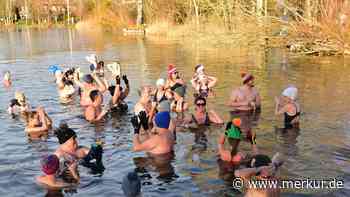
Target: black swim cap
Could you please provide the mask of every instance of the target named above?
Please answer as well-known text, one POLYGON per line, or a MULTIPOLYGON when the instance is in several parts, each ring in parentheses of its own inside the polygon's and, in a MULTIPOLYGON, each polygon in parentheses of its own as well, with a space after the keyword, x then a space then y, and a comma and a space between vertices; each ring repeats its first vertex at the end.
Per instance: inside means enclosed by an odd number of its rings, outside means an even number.
POLYGON ((61 122, 58 129, 54 129, 56 130, 54 132, 59 141, 60 144, 63 144, 71 138, 74 137, 76 137, 76 134, 73 129, 69 128, 67 124, 61 122))
POLYGON ((10 102, 10 107, 16 106, 14 105, 20 106, 20 105, 17 99, 11 99, 10 102))
POLYGON ((267 166, 272 163, 271 159, 266 155, 258 154, 260 155, 255 155, 251 160, 249 163, 250 166, 247 167, 252 167, 257 168, 263 166, 267 166))

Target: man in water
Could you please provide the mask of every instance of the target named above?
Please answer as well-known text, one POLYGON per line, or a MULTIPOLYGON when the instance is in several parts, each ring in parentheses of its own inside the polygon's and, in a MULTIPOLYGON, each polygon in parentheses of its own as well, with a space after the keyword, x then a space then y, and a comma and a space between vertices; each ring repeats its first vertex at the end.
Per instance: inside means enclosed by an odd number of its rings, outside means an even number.
POLYGON ((131 121, 133 125, 134 129, 133 146, 133 151, 144 151, 153 155, 160 155, 172 152, 173 150, 173 146, 175 142, 175 138, 173 132, 169 131, 170 122, 171 120, 169 112, 163 111, 165 112, 160 112, 156 114, 154 120, 155 130, 154 134, 149 134, 148 138, 143 141, 140 140, 139 132, 141 125, 140 121, 138 119, 141 117, 134 116, 131 121))
POLYGON ((242 86, 232 91, 230 101, 229 99, 228 106, 232 107, 231 114, 231 118, 241 118, 241 130, 245 136, 247 140, 249 140, 252 145, 252 149, 257 150, 255 134, 252 130, 253 121, 258 119, 260 113, 261 107, 261 99, 258 90, 254 86, 254 76, 248 73, 241 73, 242 81, 242 86))
POLYGON ((243 73, 242 75, 241 73, 242 81, 243 85, 232 91, 230 99, 228 103, 228 105, 232 107, 232 111, 250 111, 259 110, 261 106, 261 99, 258 91, 254 86, 254 76, 248 73, 243 73))
POLYGON ((26 116, 26 124, 27 122, 26 129, 25 128, 27 135, 31 138, 39 138, 42 136, 47 135, 52 126, 52 121, 45 111, 43 107, 38 107, 36 111, 32 111, 27 113, 26 116))
POLYGON ((89 122, 94 123, 99 121, 103 119, 108 112, 108 110, 106 110, 102 109, 103 97, 101 93, 97 90, 94 90, 90 92, 90 98, 92 102, 93 103, 89 104, 85 110, 85 117, 89 122))
POLYGON ((71 101, 73 101, 72 100, 76 94, 75 79, 74 81, 75 75, 78 75, 78 70, 77 72, 75 68, 72 68, 67 70, 62 74, 59 73, 62 71, 58 70, 55 73, 56 81, 58 89, 60 100, 63 103, 67 103, 71 101))
POLYGON ((46 157, 42 160, 42 172, 46 175, 43 175, 36 177, 36 181, 41 184, 43 184, 53 188, 60 188, 72 186, 72 184, 64 182, 65 181, 59 180, 57 179, 56 175, 59 170, 60 166, 59 165, 59 158, 55 155, 54 154, 46 157))
POLYGON ((75 83, 79 86, 81 91, 80 94, 80 102, 81 106, 85 107, 91 104, 92 102, 90 96, 90 92, 94 90, 98 90, 102 93, 104 93, 107 89, 107 88, 104 82, 101 81, 96 75, 96 73, 91 73, 93 74, 88 74, 84 75, 83 80, 85 82, 81 83, 77 77, 75 79, 75 83), (95 81, 96 83, 96 84, 94 83, 95 81))
POLYGON ((100 145, 92 145, 90 149, 86 147, 82 146, 78 146, 77 137, 75 132, 65 123, 61 123, 58 129, 55 130, 55 134, 57 137, 60 145, 57 149, 54 154, 59 158, 61 169, 62 170, 61 175, 66 174, 68 169, 68 176, 72 177, 76 181, 74 182, 79 182, 80 178, 77 169, 77 167, 80 161, 83 165, 92 169, 103 171, 104 167, 102 163, 102 156, 103 150, 100 145))

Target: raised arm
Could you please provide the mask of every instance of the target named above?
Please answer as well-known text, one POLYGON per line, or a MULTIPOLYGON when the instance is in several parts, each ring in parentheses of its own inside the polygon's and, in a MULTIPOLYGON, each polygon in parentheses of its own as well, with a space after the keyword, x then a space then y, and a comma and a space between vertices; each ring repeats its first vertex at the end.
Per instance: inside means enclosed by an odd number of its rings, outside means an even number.
POLYGON ((95 81, 96 81, 98 86, 98 90, 103 93, 104 92, 108 89, 107 88, 104 82, 102 81, 101 80, 96 74, 97 73, 92 73, 91 75, 95 81))
POLYGON ((208 86, 209 88, 213 88, 216 84, 218 80, 216 77, 208 76, 207 76, 209 81, 208 86))
POLYGON ((214 110, 210 110, 209 113, 208 112, 210 122, 214 123, 215 124, 222 124, 224 123, 222 119, 214 110))

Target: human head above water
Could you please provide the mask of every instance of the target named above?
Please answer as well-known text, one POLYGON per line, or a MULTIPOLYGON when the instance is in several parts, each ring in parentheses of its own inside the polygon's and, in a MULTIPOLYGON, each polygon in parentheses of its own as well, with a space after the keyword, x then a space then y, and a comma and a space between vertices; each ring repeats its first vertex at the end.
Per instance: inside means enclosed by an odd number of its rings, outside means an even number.
POLYGON ((170 113, 167 111, 163 111, 165 112, 159 112, 155 115, 155 119, 154 119, 156 127, 163 129, 168 129, 170 124, 171 116, 170 118, 170 113))
POLYGON ((175 99, 179 97, 183 97, 182 98, 185 96, 186 90, 184 86, 180 86, 174 89, 174 91, 175 95, 174 93, 175 97, 175 99))
POLYGON ((92 84, 94 81, 93 77, 89 74, 87 74, 83 76, 83 80, 85 83, 92 84))
POLYGON ((298 91, 298 89, 297 88, 293 86, 289 86, 289 87, 283 90, 282 95, 283 96, 284 96, 294 101, 297 99, 298 91))
POLYGON ((98 104, 98 105, 103 103, 103 99, 101 94, 100 91, 96 90, 94 90, 90 92, 89 96, 92 102, 98 104))
POLYGON ((69 145, 73 145, 71 144, 74 140, 75 142, 76 134, 73 129, 69 128, 67 124, 65 122, 61 122, 59 126, 59 128, 55 129, 54 134, 55 132, 56 137, 58 138, 59 144, 64 144, 68 143, 69 145))
POLYGON ((247 85, 253 87, 254 85, 254 79, 255 79, 253 75, 249 73, 245 72, 242 72, 241 75, 243 85, 247 85))

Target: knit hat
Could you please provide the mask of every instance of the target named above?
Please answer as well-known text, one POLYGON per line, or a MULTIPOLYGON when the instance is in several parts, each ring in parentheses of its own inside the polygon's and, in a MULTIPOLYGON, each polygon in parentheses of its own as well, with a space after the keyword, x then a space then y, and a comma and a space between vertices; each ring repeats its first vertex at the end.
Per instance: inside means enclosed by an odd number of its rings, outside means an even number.
POLYGON ((59 141, 59 144, 63 144, 71 138, 74 137, 76 137, 76 134, 74 130, 70 128, 69 128, 67 124, 63 122, 61 122, 58 129, 57 128, 54 132, 59 141))
POLYGON ((55 155, 49 155, 43 159, 41 163, 42 165, 42 170, 45 174, 50 175, 55 174, 59 168, 59 160, 57 156, 55 155))
POLYGON ((155 117, 155 123, 158 128, 162 128, 167 129, 169 128, 170 122, 171 116, 170 118, 170 113, 166 111, 162 111, 164 112, 158 112, 155 117))
POLYGON ((170 75, 176 72, 177 71, 176 67, 172 64, 169 64, 168 67, 168 75, 170 75))

